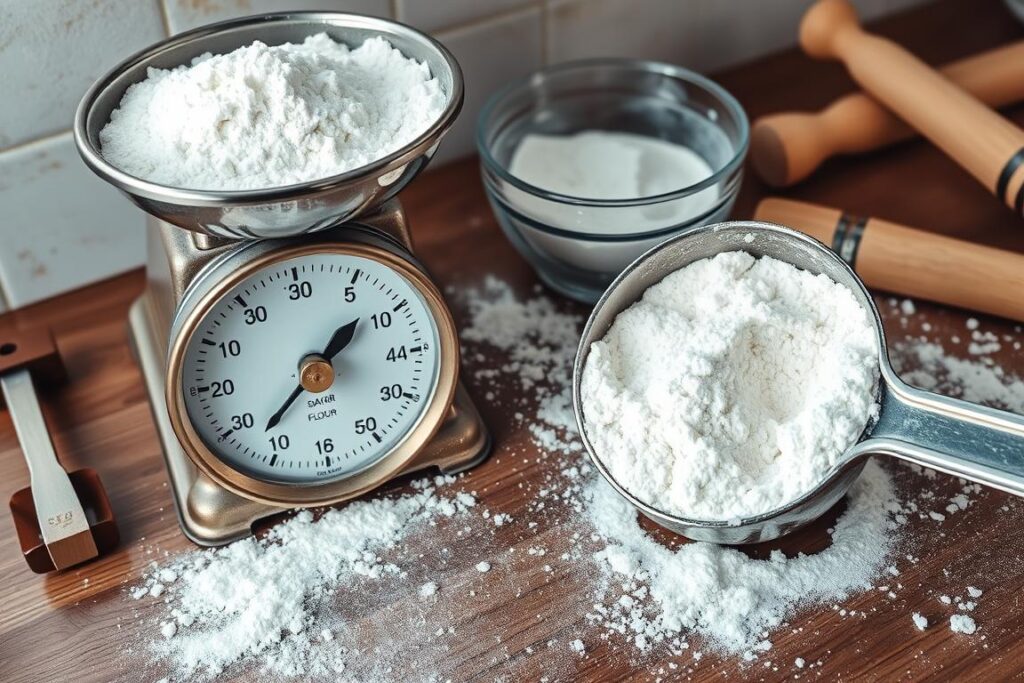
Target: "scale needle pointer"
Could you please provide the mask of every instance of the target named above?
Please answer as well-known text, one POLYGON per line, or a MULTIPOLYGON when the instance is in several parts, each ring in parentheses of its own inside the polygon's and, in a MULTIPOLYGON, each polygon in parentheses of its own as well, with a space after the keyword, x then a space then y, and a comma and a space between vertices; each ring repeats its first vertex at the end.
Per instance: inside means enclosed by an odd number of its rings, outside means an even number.
POLYGON ((286 411, 302 392, 304 388, 299 384, 292 392, 281 407, 269 418, 265 431, 268 431, 277 425, 286 411))
MULTIPOLYGON (((335 330, 321 355, 329 361, 346 347, 352 341, 359 318, 357 318, 335 330)), ((269 431, 277 425, 289 408, 303 391, 303 387, 300 383, 293 390, 282 406, 269 418, 265 431, 269 431)))

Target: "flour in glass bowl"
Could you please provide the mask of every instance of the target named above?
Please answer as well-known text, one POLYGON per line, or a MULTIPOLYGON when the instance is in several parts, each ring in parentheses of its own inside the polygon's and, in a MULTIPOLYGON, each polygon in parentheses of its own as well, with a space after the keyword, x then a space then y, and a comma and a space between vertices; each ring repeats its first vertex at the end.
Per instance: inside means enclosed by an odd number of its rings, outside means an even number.
POLYGON ((821 275, 815 275, 769 257, 756 258, 744 252, 729 252, 685 266, 646 291, 641 300, 619 315, 603 339, 592 345, 582 376, 581 392, 583 415, 594 450, 616 480, 639 499, 666 512, 693 519, 724 520, 747 518, 776 509, 813 489, 876 414, 877 342, 870 316, 848 289, 821 275))
POLYGON ((408 58, 381 37, 370 38, 353 50, 321 33, 307 38, 303 43, 270 46, 258 41, 227 54, 198 56, 190 63, 170 70, 150 68, 147 80, 131 85, 99 136, 103 157, 119 169, 148 181, 187 189, 233 191, 276 187, 325 178, 368 165, 413 141, 438 119, 446 104, 446 94, 425 63, 408 58))
MULTIPOLYGON (((564 136, 528 134, 518 143, 509 166, 509 172, 520 180, 546 191, 583 200, 636 200, 661 196, 680 191, 705 181, 715 172, 704 158, 687 146, 644 135, 614 131, 585 130, 574 134, 564 136)), ((674 200, 639 204, 628 209, 595 211, 530 195, 518 196, 519 208, 557 228, 604 235, 639 233, 680 224, 707 213, 719 201, 719 187, 712 186, 674 200)))
MULTIPOLYGON (((613 131, 585 130, 572 135, 558 136, 531 133, 523 137, 513 155, 509 168, 510 173, 520 179, 547 191, 578 198, 604 200, 628 200, 667 194, 698 184, 713 175, 713 170, 705 159, 688 147, 649 136, 613 131)), ((696 215, 709 208, 718 196, 713 190, 691 201, 691 211, 696 215)), ((620 231, 630 231, 629 226, 622 225, 620 231)))

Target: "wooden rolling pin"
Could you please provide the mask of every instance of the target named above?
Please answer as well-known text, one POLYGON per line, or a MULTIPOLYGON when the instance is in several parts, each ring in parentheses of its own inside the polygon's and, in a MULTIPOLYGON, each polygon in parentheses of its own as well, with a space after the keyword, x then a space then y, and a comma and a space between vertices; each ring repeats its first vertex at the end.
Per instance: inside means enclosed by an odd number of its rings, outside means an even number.
POLYGON ((755 213, 755 219, 784 225, 805 233, 828 245, 850 264, 868 286, 896 293, 1024 321, 1024 255, 968 242, 874 218, 863 218, 849 215, 839 210, 813 204, 769 197, 759 203, 755 213))
POLYGON ((939 147, 1020 215, 1024 204, 1024 132, 973 96, 893 42, 862 31, 855 9, 847 0, 819 0, 804 16, 800 29, 800 42, 805 52, 814 57, 839 59, 845 64, 851 75, 864 89, 939 147))
MULTIPOLYGON (((761 117, 754 124, 751 137, 751 159, 755 170, 765 183, 777 187, 785 187, 803 180, 829 158, 836 155, 862 153, 881 148, 915 136, 915 131, 865 93, 855 93, 842 97, 818 112, 787 112, 761 117)), ((1024 100, 1024 41, 1020 41, 946 65, 941 71, 946 77, 990 106, 1000 107, 1024 100)))

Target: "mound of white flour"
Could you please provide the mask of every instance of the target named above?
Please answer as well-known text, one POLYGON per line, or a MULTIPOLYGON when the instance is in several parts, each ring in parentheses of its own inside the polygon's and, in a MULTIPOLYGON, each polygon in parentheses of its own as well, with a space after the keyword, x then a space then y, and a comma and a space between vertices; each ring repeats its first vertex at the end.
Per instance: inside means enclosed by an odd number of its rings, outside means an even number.
POLYGON ((691 518, 728 521, 770 511, 810 490, 858 436, 876 410, 874 388, 877 377, 876 341, 869 316, 846 287, 768 257, 757 259, 744 252, 730 252, 699 261, 672 274, 646 292, 641 300, 619 315, 604 338, 592 346, 582 378, 583 411, 589 439, 615 479, 637 497, 662 510, 691 518))
POLYGON ((342 671, 353 667, 359 652, 350 652, 339 640, 350 624, 340 623, 331 599, 336 592, 352 585, 362 576, 384 593, 401 590, 408 570, 382 559, 381 555, 402 545, 413 533, 434 527, 440 519, 461 517, 476 505, 475 497, 465 492, 438 492, 456 481, 453 476, 413 481, 414 492, 393 498, 373 498, 326 511, 318 520, 309 509, 300 511, 291 519, 274 527, 263 539, 245 538, 222 548, 202 550, 178 556, 170 562, 149 567, 144 584, 131 590, 133 599, 158 598, 163 604, 160 635, 150 647, 172 667, 176 680, 211 679, 235 664, 258 664, 262 679, 367 680, 359 675, 341 676, 342 671))
POLYGON ((320 33, 299 44, 268 46, 260 41, 223 55, 205 54, 174 70, 149 69, 147 79, 130 87, 99 136, 103 157, 123 171, 153 182, 192 189, 241 190, 274 187, 323 178, 364 166, 404 146, 430 127, 445 108, 445 93, 426 65, 406 57, 382 38, 370 38, 354 51, 320 33))

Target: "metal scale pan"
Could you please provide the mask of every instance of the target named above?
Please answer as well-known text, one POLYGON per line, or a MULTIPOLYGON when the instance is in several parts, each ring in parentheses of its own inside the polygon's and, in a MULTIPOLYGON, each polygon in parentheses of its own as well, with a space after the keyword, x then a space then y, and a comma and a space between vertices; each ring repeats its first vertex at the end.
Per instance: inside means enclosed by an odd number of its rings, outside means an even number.
POLYGON ((394 197, 424 168, 462 108, 464 93, 462 74, 457 61, 445 47, 428 36, 402 24, 369 16, 323 12, 305 12, 261 15, 213 24, 182 33, 133 55, 97 81, 84 95, 75 115, 74 137, 82 158, 96 174, 122 191, 131 201, 153 217, 190 231, 226 238, 273 238, 291 236, 322 230, 367 213, 394 197), (98 135, 130 86, 145 79, 149 68, 174 69, 205 53, 224 54, 259 40, 269 45, 297 42, 321 32, 338 42, 356 47, 369 37, 382 37, 407 56, 426 64, 447 95, 447 105, 438 119, 420 136, 402 148, 366 166, 323 179, 268 189, 224 192, 175 188, 140 179, 116 168, 102 157, 98 135))

